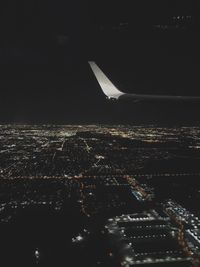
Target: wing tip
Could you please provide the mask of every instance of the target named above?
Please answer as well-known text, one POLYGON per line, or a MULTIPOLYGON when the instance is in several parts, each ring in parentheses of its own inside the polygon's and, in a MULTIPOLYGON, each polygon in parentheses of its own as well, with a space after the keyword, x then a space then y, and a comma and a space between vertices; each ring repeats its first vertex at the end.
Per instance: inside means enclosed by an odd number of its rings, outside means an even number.
POLYGON ((120 96, 124 94, 123 92, 122 92, 117 88, 115 86, 108 78, 98 66, 95 61, 90 60, 88 62, 102 90, 104 94, 107 98, 107 99, 112 100, 118 100, 120 96))

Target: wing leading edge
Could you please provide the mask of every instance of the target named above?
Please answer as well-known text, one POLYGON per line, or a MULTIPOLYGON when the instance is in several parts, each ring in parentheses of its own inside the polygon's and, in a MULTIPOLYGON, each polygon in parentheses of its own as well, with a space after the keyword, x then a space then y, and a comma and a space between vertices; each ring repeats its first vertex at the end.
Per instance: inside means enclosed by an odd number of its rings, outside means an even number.
POLYGON ((172 100, 179 101, 200 101, 200 97, 198 96, 183 96, 163 95, 157 95, 137 94, 133 94, 121 92, 108 78, 103 72, 97 65, 94 61, 90 61, 88 62, 100 86, 103 92, 106 96, 108 99, 123 100, 143 101, 144 100, 167 100, 174 101, 172 100))

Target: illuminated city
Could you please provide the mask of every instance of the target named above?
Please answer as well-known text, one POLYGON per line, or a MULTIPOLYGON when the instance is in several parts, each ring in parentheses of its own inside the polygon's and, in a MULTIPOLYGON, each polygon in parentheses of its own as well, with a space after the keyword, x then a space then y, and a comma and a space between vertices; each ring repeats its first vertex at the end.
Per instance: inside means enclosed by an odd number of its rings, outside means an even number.
POLYGON ((56 262, 60 264, 71 260, 76 267, 82 262, 91 266, 126 266, 143 266, 162 263, 166 266, 199 266, 200 248, 200 216, 198 205, 200 196, 199 169, 200 148, 199 127, 171 127, 107 125, 71 125, 65 126, 45 125, 37 126, 17 125, 15 126, 0 126, 1 166, 0 204, 1 238, 2 263, 7 262, 11 265, 15 262, 30 265, 53 266, 56 262), (19 234, 22 241, 18 242, 19 234), (14 257, 9 258, 10 252, 14 257))
POLYGON ((0 267, 200 267, 200 78, 200 0, 194 0, 10 0, 0 2, 0 93, 0 267))

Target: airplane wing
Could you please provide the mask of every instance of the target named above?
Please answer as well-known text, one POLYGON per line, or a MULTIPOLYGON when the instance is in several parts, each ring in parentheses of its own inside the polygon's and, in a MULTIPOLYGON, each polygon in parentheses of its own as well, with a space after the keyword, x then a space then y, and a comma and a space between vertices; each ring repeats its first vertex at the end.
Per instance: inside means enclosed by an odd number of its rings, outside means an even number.
POLYGON ((135 102, 139 101, 148 100, 154 100, 152 101, 160 100, 181 101, 200 101, 200 97, 198 96, 183 96, 163 95, 157 95, 137 94, 125 93, 119 90, 109 79, 97 65, 94 61, 90 61, 88 62, 100 86, 103 92, 108 99, 113 100, 131 100, 135 102))

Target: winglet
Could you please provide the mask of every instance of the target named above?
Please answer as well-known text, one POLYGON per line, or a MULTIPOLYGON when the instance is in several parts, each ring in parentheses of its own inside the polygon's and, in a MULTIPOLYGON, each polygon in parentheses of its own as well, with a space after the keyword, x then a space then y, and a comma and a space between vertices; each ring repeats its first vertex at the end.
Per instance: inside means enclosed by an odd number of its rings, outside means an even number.
POLYGON ((91 61, 88 62, 99 84, 104 94, 110 99, 118 99, 121 95, 125 94, 124 93, 117 89, 115 86, 108 78, 103 72, 97 65, 95 62, 91 61))

